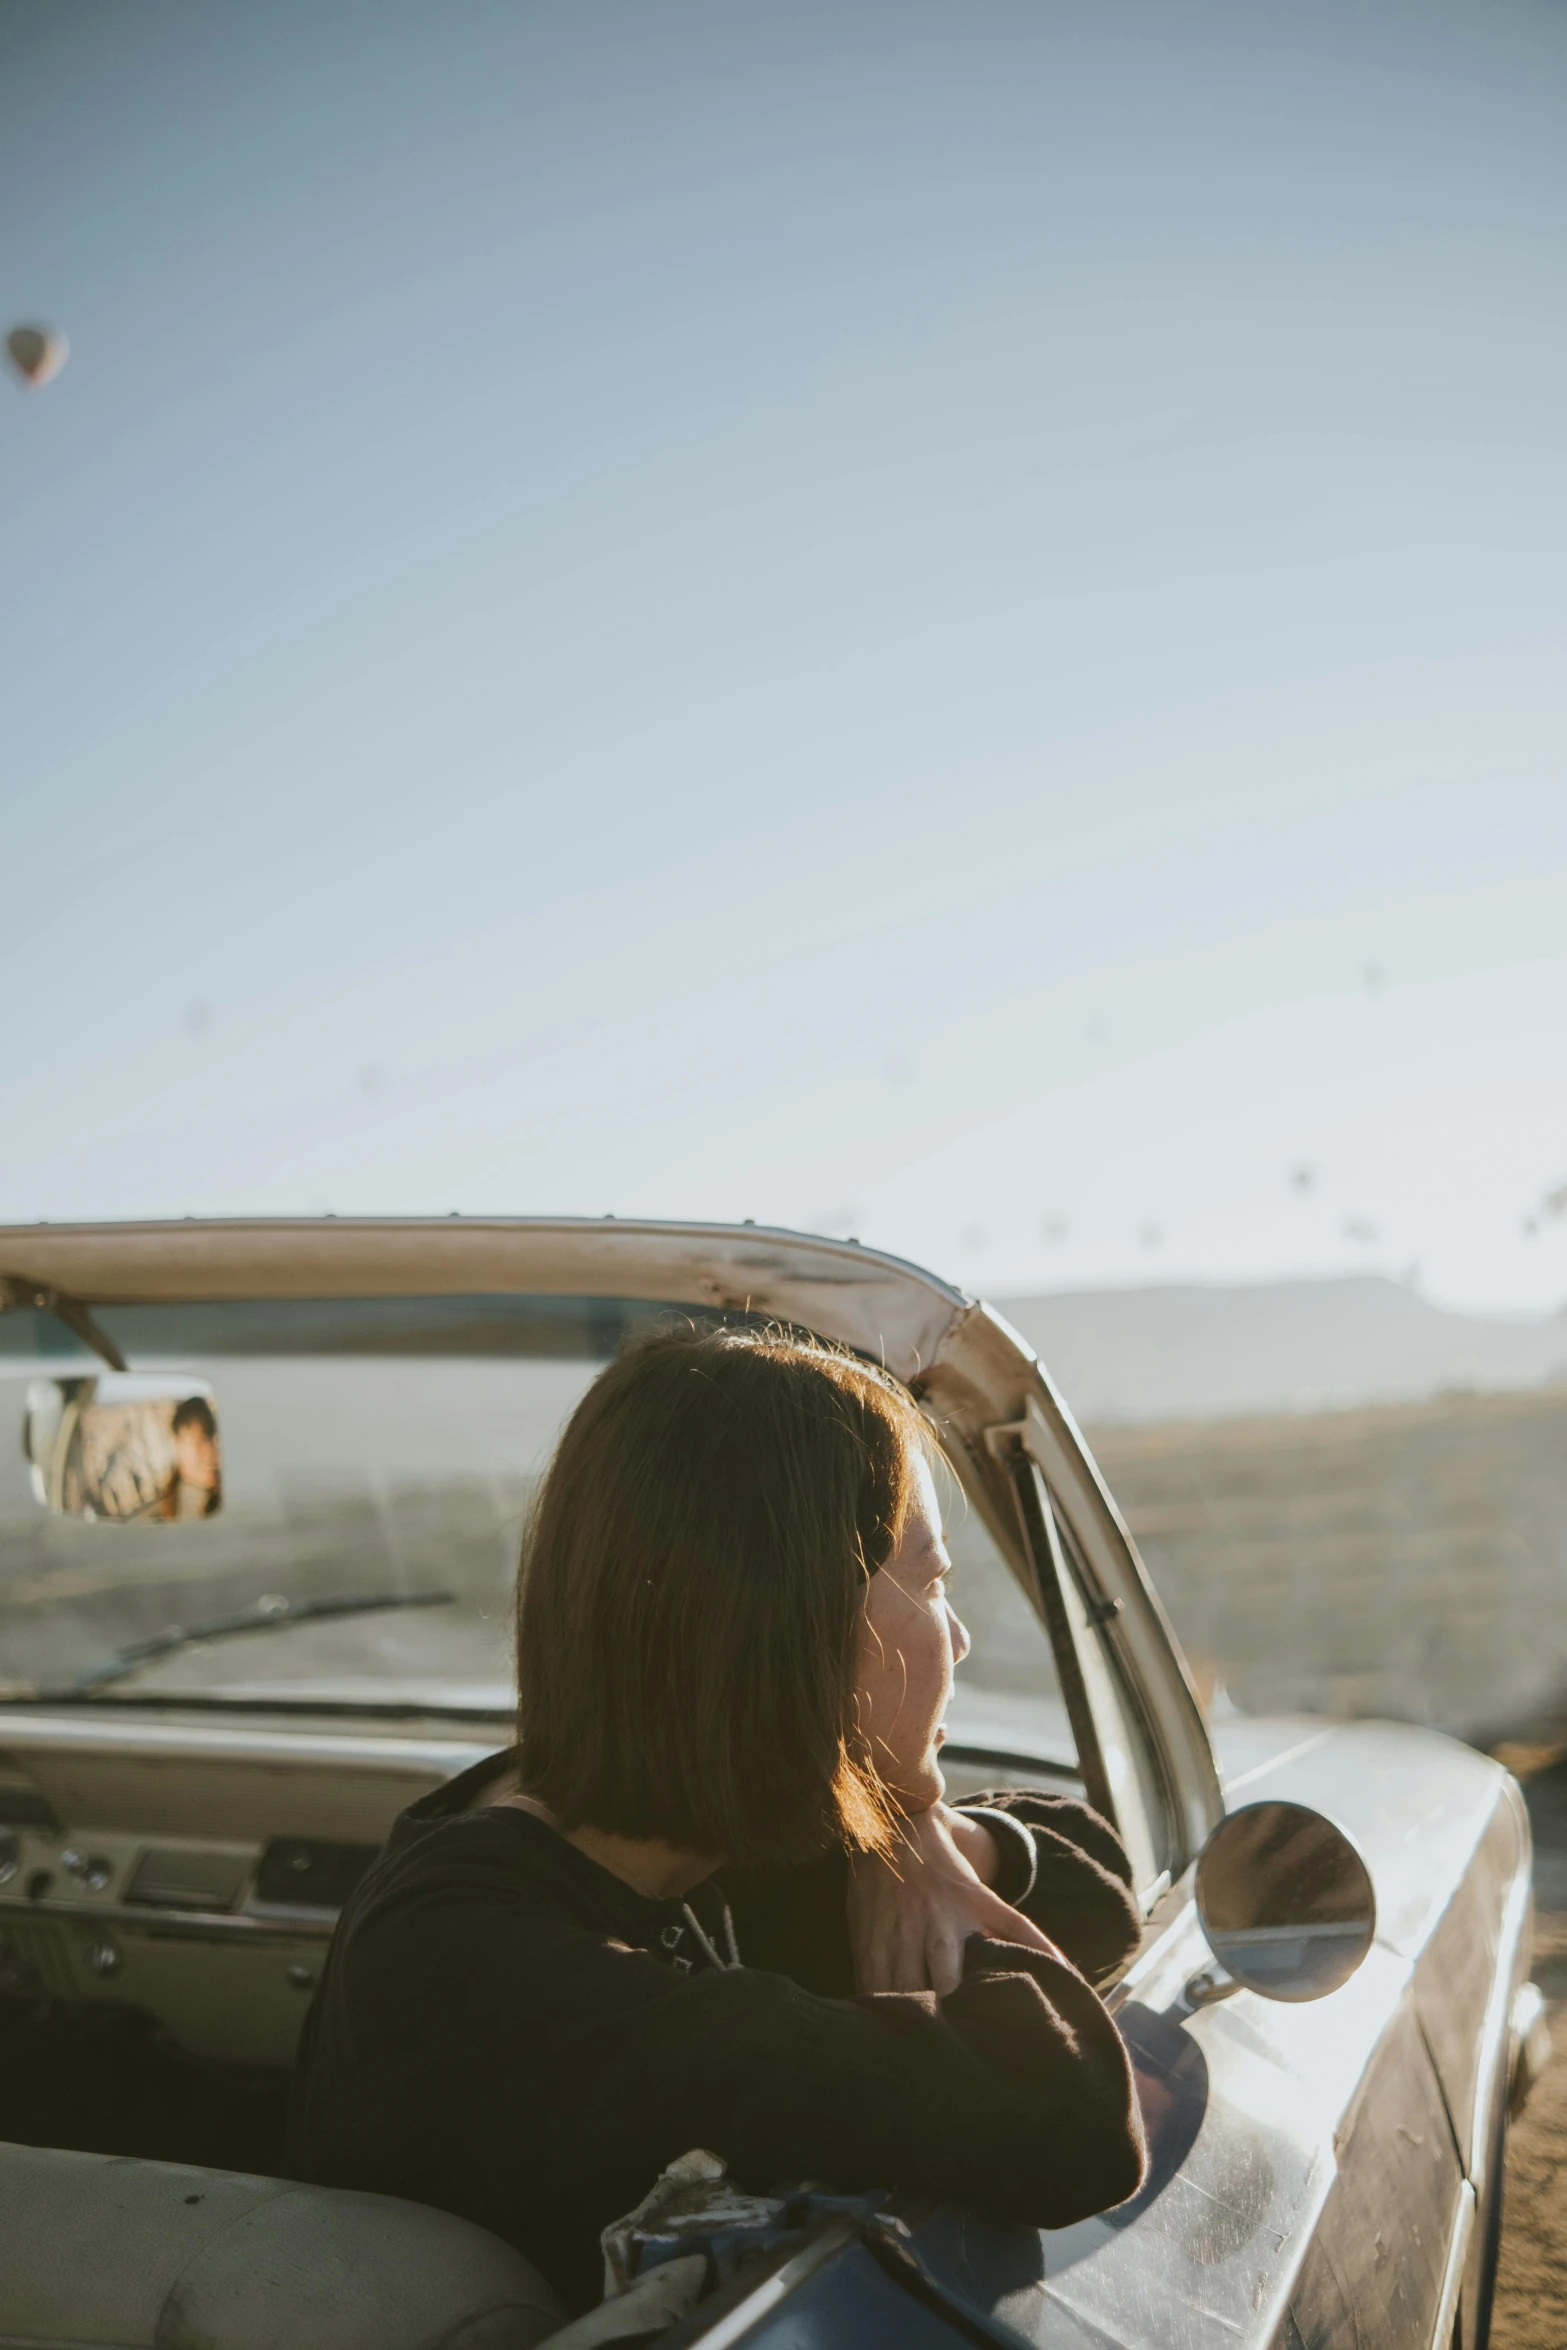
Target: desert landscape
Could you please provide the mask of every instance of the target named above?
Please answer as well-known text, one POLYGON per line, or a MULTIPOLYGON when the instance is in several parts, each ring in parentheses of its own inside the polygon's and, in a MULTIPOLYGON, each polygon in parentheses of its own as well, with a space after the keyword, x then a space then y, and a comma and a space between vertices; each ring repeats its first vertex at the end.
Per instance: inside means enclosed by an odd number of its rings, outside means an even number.
MULTIPOLYGON (((1561 2219, 1567 2192, 1567 1385, 1447 1393, 1325 1410, 1280 1410, 1198 1419, 1104 1419, 1089 1429, 1091 1445, 1169 1608, 1207 1701, 1216 1708, 1386 1715, 1425 1722, 1487 1747, 1520 1775, 1528 1798, 1536 1845, 1536 1978, 1549 1999, 1556 2055, 1510 2139, 1502 2257, 1492 2335, 1493 2350, 1558 2350, 1567 2337, 1567 2249, 1561 2219)), ((1213 1356, 1199 1367, 1209 1392, 1269 1391, 1256 1351, 1240 1371, 1213 1356)), ((1180 1356, 1133 1349, 1128 1387, 1166 1396, 1180 1356)), ((1088 1355, 1099 1333, 1079 1306, 1076 1351, 1088 1355)), ((1549 1356, 1557 1330, 1513 1348, 1549 1356)), ((1431 1378, 1431 1363, 1405 1359, 1403 1377, 1431 1378)), ((1032 1313, 1048 1324, 1053 1301, 1040 1301, 1032 1313)), ((1444 1371, 1454 1350, 1438 1326, 1444 1371)))

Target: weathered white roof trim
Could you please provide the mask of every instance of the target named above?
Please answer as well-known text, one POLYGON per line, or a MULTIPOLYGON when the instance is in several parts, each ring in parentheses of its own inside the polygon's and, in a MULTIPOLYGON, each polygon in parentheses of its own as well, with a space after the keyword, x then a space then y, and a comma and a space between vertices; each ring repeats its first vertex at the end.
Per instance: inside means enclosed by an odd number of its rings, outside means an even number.
POLYGON ((0 1273, 28 1278, 100 1304, 220 1299, 503 1292, 607 1296, 743 1308, 793 1321, 878 1358, 905 1380, 925 1369, 969 1302, 962 1292, 912 1265, 869 1249, 765 1227, 568 1219, 441 1218, 437 1219, 294 1218, 0 1227, 0 1273))

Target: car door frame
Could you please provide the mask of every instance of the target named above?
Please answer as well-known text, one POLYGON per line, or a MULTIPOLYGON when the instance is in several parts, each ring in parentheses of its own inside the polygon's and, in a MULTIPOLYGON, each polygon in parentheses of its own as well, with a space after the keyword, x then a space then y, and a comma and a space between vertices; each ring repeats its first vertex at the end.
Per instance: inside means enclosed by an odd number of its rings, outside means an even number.
POLYGON ((980 1303, 957 1315, 915 1384, 961 1477, 1049 1632, 1088 1799, 1117 1826, 1132 1853, 1145 1910, 1186 1875, 1225 1807, 1219 1776, 1196 1692, 1169 1619, 1076 1423, 1031 1348, 994 1310, 980 1303))

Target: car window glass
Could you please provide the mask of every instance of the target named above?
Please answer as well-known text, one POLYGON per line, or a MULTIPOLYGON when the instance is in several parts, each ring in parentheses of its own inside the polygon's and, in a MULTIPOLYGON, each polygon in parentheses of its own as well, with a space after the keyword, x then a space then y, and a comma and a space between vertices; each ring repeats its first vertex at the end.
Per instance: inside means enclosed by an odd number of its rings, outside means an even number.
POLYGON ((177 1525, 87 1523, 41 1507, 19 1437, 35 1381, 90 1378, 104 1368, 48 1313, 0 1315, 0 1690, 61 1686, 102 1669, 121 1647, 248 1610, 273 1611, 270 1625, 151 1657, 113 1687, 125 1695, 197 1694, 241 1701, 441 1705, 507 1716, 513 1703, 512 1595, 526 1509, 565 1419, 600 1369, 626 1339, 678 1310, 636 1300, 511 1296, 202 1301, 99 1309, 99 1323, 141 1374, 186 1374, 212 1394, 222 1433, 222 1511, 177 1525), (444 1593, 441 1604, 296 1622, 276 1605, 444 1593))
MULTIPOLYGON (((40 1507, 19 1439, 31 1382, 101 1370, 48 1315, 0 1316, 0 1690, 58 1687, 102 1668, 122 1646, 273 1602, 447 1593, 443 1604, 303 1622, 210 1639, 146 1661, 113 1687, 125 1696, 188 1693, 237 1701, 436 1705, 507 1715, 512 1703, 512 1595, 524 1521, 539 1476, 576 1401, 624 1339, 671 1309, 605 1299, 416 1299, 237 1301, 102 1310, 101 1319, 140 1372, 165 1366, 206 1382, 222 1428, 223 1504, 218 1516, 177 1525, 87 1524, 40 1507)), ((944 1470, 943 1515, 953 1566, 950 1596, 972 1639, 949 1716, 953 1787, 1073 1771, 1076 1760, 1047 1635, 978 1512, 944 1470), (990 1757, 1024 1757, 1021 1770, 990 1757)))
POLYGON ((1067 1607, 1074 1626, 1087 1701, 1095 1717, 1111 1807, 1133 1863, 1137 1888, 1146 1902, 1152 1901, 1167 1878, 1169 1859, 1168 1819, 1162 1784, 1141 1713, 1130 1697, 1115 1651, 1113 1617, 1108 1624, 1090 1621, 1083 1596, 1094 1588, 1070 1523, 1056 1502, 1052 1501, 1052 1514, 1068 1577, 1067 1607))
POLYGON ((1041 1776, 1041 1783, 1059 1784, 1062 1774, 1075 1777, 1076 1755, 1048 1634, 975 1505, 965 1495, 952 1469, 944 1461, 937 1476, 946 1542, 953 1564, 948 1587, 949 1601, 970 1635, 970 1653, 958 1670, 953 1700, 947 1716, 949 1744, 956 1752, 943 1765, 951 1789, 960 1794, 979 1784, 1041 1776), (966 1762, 965 1749, 1014 1756, 1022 1767, 999 1770, 983 1761, 966 1762), (1025 1766, 1034 1759, 1052 1768, 1036 1774, 1025 1766))
MULTIPOLYGON (((60 1685, 97 1668, 120 1646, 267 1603, 440 1592, 451 1596, 438 1606, 287 1625, 192 1646, 148 1663, 122 1685, 126 1693, 208 1692, 239 1699, 458 1704, 504 1713, 511 1703, 511 1598, 526 1507, 562 1422, 598 1366, 595 1362, 205 1358, 189 1359, 215 1392, 223 1436, 223 1510, 214 1518, 175 1526, 84 1523, 40 1508, 19 1445, 0 1443, 0 1685, 60 1685)), ((28 1382, 0 1376, 0 1422, 20 1427, 28 1382)))

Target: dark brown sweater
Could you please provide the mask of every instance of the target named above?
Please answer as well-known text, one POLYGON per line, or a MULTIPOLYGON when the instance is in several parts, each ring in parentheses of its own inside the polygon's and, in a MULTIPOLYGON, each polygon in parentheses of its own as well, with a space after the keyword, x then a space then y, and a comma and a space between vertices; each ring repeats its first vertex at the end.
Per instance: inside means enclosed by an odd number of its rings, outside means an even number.
MULTIPOLYGON (((1141 2182, 1142 2143, 1126 2050, 1088 1981, 1125 1957, 1138 1931, 1123 1851, 1101 1819, 1068 1800, 1014 1793, 992 1798, 1031 1829, 1037 1878, 1021 1904, 1077 1965, 973 1936, 955 1993, 854 1996, 841 1853, 803 1872, 724 1874, 689 1897, 707 1941, 724 1954, 727 1896, 742 1966, 715 1968, 679 1902, 645 1900, 535 1817, 513 1808, 470 1809, 505 1760, 497 1757, 407 1811, 343 1914, 301 2045, 290 2120, 290 2168, 301 2179, 404 2195, 469 2217, 518 2245, 577 2308, 599 2297, 599 2230, 639 2201, 661 2168, 692 2146, 713 2149, 754 2190, 809 2178, 840 2188, 920 2189, 1006 2220, 1051 2227, 1126 2199, 1141 2182)), ((1022 1839, 1002 1833, 1002 1897, 1028 1873, 1022 1839)))

